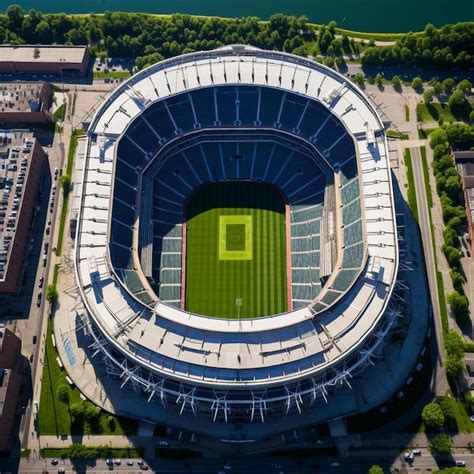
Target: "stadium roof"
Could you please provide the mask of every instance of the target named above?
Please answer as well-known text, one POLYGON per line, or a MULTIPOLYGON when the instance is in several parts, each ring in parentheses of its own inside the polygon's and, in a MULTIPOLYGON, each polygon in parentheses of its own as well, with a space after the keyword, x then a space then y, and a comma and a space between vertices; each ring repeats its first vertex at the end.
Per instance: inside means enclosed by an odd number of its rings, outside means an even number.
POLYGON ((239 46, 232 46, 209 52, 193 53, 159 63, 137 74, 113 92, 101 106, 90 126, 76 249, 77 275, 85 305, 109 342, 136 362, 152 368, 159 373, 183 380, 193 380, 202 384, 263 384, 283 380, 297 379, 326 369, 347 358, 373 333, 387 308, 398 268, 398 245, 388 152, 382 122, 364 94, 341 75, 317 63, 290 55, 239 46), (286 89, 324 103, 343 123, 356 140, 363 200, 363 219, 369 257, 365 268, 343 302, 317 314, 310 306, 289 314, 250 320, 225 320, 193 315, 159 303, 154 307, 152 317, 143 317, 144 307, 119 282, 108 262, 107 253, 113 171, 117 142, 132 120, 153 102, 183 91, 200 87, 242 83, 259 84, 286 89), (244 377, 245 368, 254 373, 245 383, 234 374, 244 377), (239 333, 238 340, 230 336, 239 333))

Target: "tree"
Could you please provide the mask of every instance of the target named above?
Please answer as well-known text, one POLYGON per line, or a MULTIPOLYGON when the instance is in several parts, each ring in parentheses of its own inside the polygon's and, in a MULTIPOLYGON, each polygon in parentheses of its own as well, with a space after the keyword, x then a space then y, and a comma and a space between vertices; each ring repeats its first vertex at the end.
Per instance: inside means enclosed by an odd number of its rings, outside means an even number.
POLYGON ((468 94, 470 93, 472 88, 472 84, 468 79, 464 79, 457 84, 456 90, 461 92, 464 94, 468 94))
POLYGON ((454 291, 448 295, 448 301, 451 310, 453 314, 457 321, 461 323, 469 321, 469 308, 468 299, 463 295, 456 291, 454 291))
POLYGON ((445 426, 449 429, 453 431, 457 428, 455 413, 454 402, 449 396, 438 397, 438 403, 441 410, 444 416, 445 420, 445 426))
POLYGON ((445 336, 445 346, 447 354, 453 356, 460 358, 464 356, 464 342, 460 336, 454 331, 450 330, 445 336))
POLYGON ((455 82, 453 78, 446 78, 442 83, 442 85, 443 89, 446 94, 450 94, 454 88, 455 86, 455 82))
POLYGON ((432 453, 439 454, 449 454, 453 446, 453 442, 451 438, 450 438, 445 434, 438 434, 431 440, 429 446, 432 453))
POLYGON ((71 177, 68 175, 61 175, 59 178, 59 185, 62 187, 64 196, 66 197, 69 193, 71 189, 71 177))
POLYGON ((84 407, 83 403, 74 403, 70 405, 70 412, 72 417, 76 419, 80 419, 84 417, 84 407))
POLYGON ((51 304, 54 304, 58 299, 58 292, 55 284, 48 284, 46 291, 46 297, 47 301, 51 304))
POLYGON ((434 403, 431 403, 426 405, 423 409, 421 417, 423 421, 426 426, 427 430, 432 431, 439 431, 442 427, 444 423, 445 419, 442 411, 438 404, 434 403))
POLYGON ((424 91, 423 96, 424 102, 427 104, 429 104, 433 102, 434 93, 433 89, 428 89, 424 91))
POLYGON ((391 80, 392 85, 396 91, 401 91, 402 89, 402 83, 400 77, 396 75, 394 75, 391 80))
POLYGON ((380 73, 377 73, 374 80, 375 85, 377 85, 380 89, 383 85, 383 78, 380 73))
POLYGON ((354 81, 359 87, 364 88, 365 84, 365 76, 361 73, 357 73, 354 77, 354 81))
POLYGON ((442 249, 445 255, 447 260, 450 267, 458 267, 460 263, 460 260, 462 256, 461 252, 456 248, 450 246, 444 245, 443 245, 442 249))
POLYGON ((448 142, 448 138, 446 132, 442 129, 441 128, 434 130, 430 135, 430 147, 433 149, 436 145, 441 144, 445 144, 448 142))
POLYGON ((65 404, 69 404, 69 389, 67 385, 61 384, 57 387, 56 391, 56 395, 59 401, 65 404))
POLYGON ((377 465, 372 465, 369 470, 368 473, 369 474, 383 474, 383 468, 377 465))
POLYGON ((333 68, 335 63, 333 58, 331 57, 325 57, 323 63, 328 67, 333 68))
POLYGON ((457 233, 454 229, 448 227, 444 229, 443 234, 445 245, 450 246, 456 248, 459 246, 459 237, 457 233))
POLYGON ((464 370, 464 359, 460 358, 454 356, 448 355, 445 361, 445 368, 447 376, 452 380, 456 380, 463 374, 464 370))
POLYGON ((10 5, 6 11, 6 15, 8 19, 8 25, 11 30, 15 31, 19 31, 21 27, 24 17, 24 12, 22 8, 18 5, 10 5))
POLYGON ((437 81, 436 80, 433 84, 433 90, 436 96, 440 96, 443 92, 443 87, 441 82, 437 81))
POLYGON ((421 78, 419 77, 414 77, 411 83, 411 87, 416 90, 419 91, 423 88, 423 82, 421 78))
POLYGON ((448 101, 448 104, 453 115, 457 118, 463 118, 467 119, 471 111, 471 106, 464 93, 460 90, 456 90, 450 97, 448 101))
POLYGON ((456 268, 452 268, 450 271, 450 275, 454 289, 460 293, 464 292, 463 291, 463 286, 466 281, 464 276, 456 268))

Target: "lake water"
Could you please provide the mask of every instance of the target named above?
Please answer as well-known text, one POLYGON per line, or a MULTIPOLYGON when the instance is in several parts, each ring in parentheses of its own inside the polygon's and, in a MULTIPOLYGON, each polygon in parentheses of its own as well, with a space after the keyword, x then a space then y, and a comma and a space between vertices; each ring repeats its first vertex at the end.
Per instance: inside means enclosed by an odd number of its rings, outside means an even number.
POLYGON ((314 23, 326 23, 333 19, 343 28, 374 32, 403 32, 421 30, 428 21, 438 26, 449 23, 474 19, 474 0, 468 0, 290 0, 175 0, 171 1, 157 0, 83 0, 76 2, 69 0, 0 0, 0 10, 5 10, 10 3, 20 4, 25 10, 32 8, 45 12, 85 13, 95 12, 99 13, 106 10, 125 11, 140 11, 154 13, 184 13, 227 17, 256 16, 267 18, 277 12, 296 15, 305 15, 314 23))

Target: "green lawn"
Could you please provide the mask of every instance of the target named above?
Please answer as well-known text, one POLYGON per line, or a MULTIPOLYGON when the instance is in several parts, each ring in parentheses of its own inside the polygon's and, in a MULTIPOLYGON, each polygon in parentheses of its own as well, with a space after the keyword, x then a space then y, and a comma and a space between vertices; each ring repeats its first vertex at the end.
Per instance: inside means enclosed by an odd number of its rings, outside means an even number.
POLYGON ((285 204, 280 194, 274 187, 258 183, 236 182, 206 184, 193 195, 188 205, 186 276, 186 309, 192 312, 219 317, 238 318, 247 318, 280 313, 287 310, 285 204))
POLYGON ((444 122, 455 121, 456 119, 452 114, 448 105, 447 104, 433 103, 429 104, 421 103, 417 105, 417 119, 424 122, 433 121, 437 121, 441 118, 444 122))
MULTIPOLYGON (((441 119, 445 122, 462 121, 469 122, 469 117, 467 113, 467 116, 453 115, 448 104, 435 103, 427 104, 422 103, 417 105, 417 119, 424 122, 431 121, 437 121, 441 119)), ((474 109, 474 104, 470 104, 473 111, 474 109)))
POLYGON ((404 159, 406 167, 407 173, 408 188, 407 192, 408 202, 410 208, 417 222, 418 222, 418 211, 415 188, 413 172, 412 162, 410 149, 406 148, 404 152, 404 159))
POLYGON ((63 121, 65 117, 66 109, 66 104, 65 102, 58 106, 58 107, 54 113, 54 117, 58 119, 59 121, 63 121))
POLYGON ((78 422, 72 419, 69 413, 68 405, 59 401, 57 394, 57 388, 60 384, 68 387, 69 405, 83 402, 77 389, 70 386, 66 380, 66 372, 59 367, 56 359, 58 355, 51 338, 53 323, 49 318, 47 331, 45 358, 43 368, 41 391, 38 419, 40 435, 54 435, 59 436, 63 434, 114 434, 119 435, 136 433, 137 421, 112 416, 102 411, 98 422, 93 426, 82 420, 78 422))
POLYGON ((130 71, 126 70, 127 71, 110 71, 106 72, 102 71, 94 71, 93 74, 93 79, 96 80, 104 80, 105 78, 118 79, 126 79, 131 76, 131 75, 130 71))

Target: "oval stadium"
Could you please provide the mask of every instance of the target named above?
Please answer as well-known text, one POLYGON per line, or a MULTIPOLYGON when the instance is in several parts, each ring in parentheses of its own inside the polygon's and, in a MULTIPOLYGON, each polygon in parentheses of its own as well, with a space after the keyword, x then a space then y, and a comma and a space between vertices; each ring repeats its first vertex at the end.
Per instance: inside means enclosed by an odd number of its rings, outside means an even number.
POLYGON ((120 85, 99 107, 88 129, 74 257, 76 278, 86 312, 85 321, 93 352, 103 355, 108 375, 136 392, 137 403, 169 414, 209 422, 238 422, 242 427, 299 417, 328 405, 340 388, 350 390, 352 379, 376 362, 398 313, 390 302, 398 271, 397 227, 388 150, 382 121, 368 98, 344 76, 316 62, 289 54, 236 45, 211 51, 187 54, 154 64, 120 85))

